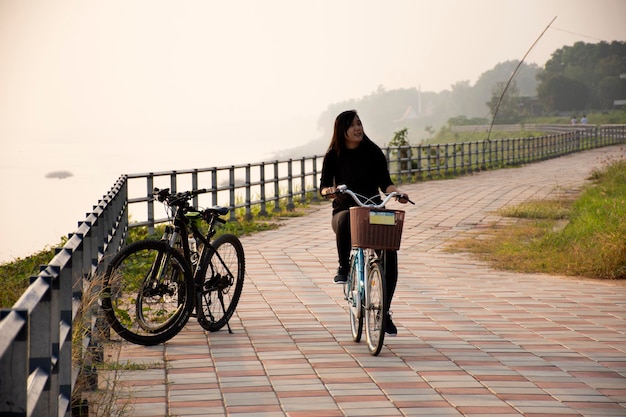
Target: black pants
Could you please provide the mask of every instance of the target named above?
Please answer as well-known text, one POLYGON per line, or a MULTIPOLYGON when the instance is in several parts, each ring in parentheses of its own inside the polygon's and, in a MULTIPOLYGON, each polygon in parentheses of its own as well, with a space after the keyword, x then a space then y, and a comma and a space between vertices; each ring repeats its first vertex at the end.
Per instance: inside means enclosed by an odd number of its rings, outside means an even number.
MULTIPOLYGON (((349 261, 351 249, 350 218, 349 210, 344 210, 333 215, 332 222, 332 226, 333 230, 336 234, 336 243, 338 255, 339 266, 347 274, 349 271, 349 261)), ((384 254, 380 254, 385 261, 384 265, 385 273, 387 300, 387 306, 390 306, 397 283, 398 274, 397 251, 384 251, 384 254)))

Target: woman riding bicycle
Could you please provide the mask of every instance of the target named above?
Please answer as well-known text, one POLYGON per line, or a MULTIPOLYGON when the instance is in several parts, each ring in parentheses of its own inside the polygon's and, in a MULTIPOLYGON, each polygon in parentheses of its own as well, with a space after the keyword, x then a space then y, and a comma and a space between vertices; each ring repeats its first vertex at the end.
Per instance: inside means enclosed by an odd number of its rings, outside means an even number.
MULTIPOLYGON (((336 186, 345 184, 349 189, 358 194, 369 197, 379 194, 379 189, 386 193, 401 192, 391 180, 385 156, 381 149, 365 135, 361 121, 355 110, 348 110, 338 115, 335 121, 333 135, 327 152, 324 157, 320 184, 321 195, 333 199, 332 227, 335 232, 339 266, 334 281, 339 284, 347 283, 351 243, 349 208, 356 205, 350 196, 335 194, 336 186)), ((387 306, 390 306, 396 286, 398 273, 396 251, 386 251, 386 260, 387 306)), ((385 333, 391 336, 398 334, 389 314, 385 318, 385 333)), ((408 195, 403 192, 404 196, 398 200, 405 204, 408 200, 408 195)))

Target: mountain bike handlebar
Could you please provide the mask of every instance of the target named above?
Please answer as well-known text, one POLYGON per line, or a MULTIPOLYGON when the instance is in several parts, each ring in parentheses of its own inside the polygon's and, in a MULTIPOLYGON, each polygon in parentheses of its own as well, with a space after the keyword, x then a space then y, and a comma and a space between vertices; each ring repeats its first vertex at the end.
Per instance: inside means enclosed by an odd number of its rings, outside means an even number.
POLYGON ((169 188, 163 189, 154 188, 153 194, 159 202, 167 202, 168 205, 172 206, 181 205, 181 203, 188 201, 195 196, 201 194, 208 192, 208 189, 201 189, 189 191, 173 194, 171 194, 169 188))

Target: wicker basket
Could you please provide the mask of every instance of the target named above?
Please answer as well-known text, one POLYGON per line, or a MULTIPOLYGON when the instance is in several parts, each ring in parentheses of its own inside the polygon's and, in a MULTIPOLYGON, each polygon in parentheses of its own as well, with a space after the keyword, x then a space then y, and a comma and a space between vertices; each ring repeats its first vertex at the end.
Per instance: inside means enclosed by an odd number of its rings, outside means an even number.
POLYGON ((350 210, 350 222, 352 246, 358 247, 389 250, 398 250, 400 246, 404 218, 405 212, 400 210, 375 209, 366 207, 352 207, 350 210))

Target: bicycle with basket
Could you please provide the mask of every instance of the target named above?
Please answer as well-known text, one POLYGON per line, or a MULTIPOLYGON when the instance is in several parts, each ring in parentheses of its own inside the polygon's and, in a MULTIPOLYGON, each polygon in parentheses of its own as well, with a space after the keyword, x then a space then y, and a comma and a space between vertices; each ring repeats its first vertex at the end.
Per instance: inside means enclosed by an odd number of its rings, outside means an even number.
POLYGON ((218 206, 201 210, 191 206, 190 202, 194 197, 207 191, 203 189, 172 194, 168 189, 159 190, 155 187, 153 197, 166 206, 169 221, 160 240, 142 240, 124 247, 111 261, 104 276, 101 305, 110 326, 123 338, 133 343, 144 345, 153 345, 165 342, 176 335, 186 324, 194 312, 200 325, 207 330, 213 332, 225 326, 232 332, 228 323, 235 310, 242 292, 245 273, 245 263, 243 246, 238 238, 231 234, 223 234, 212 241, 218 224, 227 222, 219 216, 228 214, 228 208, 218 206))
POLYGON ((385 262, 386 250, 399 250, 401 239, 405 212, 401 210, 388 210, 383 207, 393 198, 399 199, 406 197, 398 192, 389 193, 379 204, 374 203, 375 197, 367 198, 350 191, 346 185, 339 185, 334 193, 350 195, 359 206, 350 208, 350 223, 352 247, 348 280, 344 287, 345 298, 348 302, 352 336, 355 342, 360 342, 364 324, 368 350, 374 356, 378 355, 382 348, 385 334, 384 319, 388 311, 385 275, 385 262))

